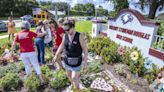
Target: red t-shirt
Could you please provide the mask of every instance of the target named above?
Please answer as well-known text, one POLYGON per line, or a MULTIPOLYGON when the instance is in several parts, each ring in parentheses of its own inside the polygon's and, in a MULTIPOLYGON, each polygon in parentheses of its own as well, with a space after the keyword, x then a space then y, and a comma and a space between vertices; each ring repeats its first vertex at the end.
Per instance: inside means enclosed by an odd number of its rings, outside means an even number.
POLYGON ((54 47, 58 48, 60 45, 62 41, 62 37, 60 35, 64 33, 64 31, 62 27, 59 27, 57 31, 55 33, 56 38, 55 41, 56 45, 55 43, 56 46, 54 47))
POLYGON ((37 36, 37 34, 31 31, 25 30, 23 30, 17 34, 16 37, 15 41, 19 43, 20 47, 20 51, 24 53, 25 52, 31 52, 35 51, 33 39, 34 38, 38 37, 37 36))

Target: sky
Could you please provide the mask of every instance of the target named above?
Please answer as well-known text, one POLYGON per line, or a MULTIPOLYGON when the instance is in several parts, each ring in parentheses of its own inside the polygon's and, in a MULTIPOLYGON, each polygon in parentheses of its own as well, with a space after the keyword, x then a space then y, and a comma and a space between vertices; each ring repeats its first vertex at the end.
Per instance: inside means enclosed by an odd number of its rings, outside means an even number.
MULTIPOLYGON (((112 2, 104 0, 36 0, 39 1, 45 1, 60 2, 66 2, 70 4, 71 6, 72 7, 73 7, 78 3, 84 4, 89 3, 93 3, 95 6, 96 7, 102 6, 103 8, 108 10, 109 11, 113 11, 114 7, 114 4, 112 2)), ((141 6, 138 4, 139 5, 135 4, 140 0, 128 0, 129 4, 129 7, 132 9, 138 10, 139 12, 145 15, 147 15, 149 12, 149 7, 147 6, 144 7, 144 10, 141 10, 141 6)), ((162 11, 158 11, 157 9, 157 15, 162 14, 160 13, 164 13, 164 8, 162 11)))

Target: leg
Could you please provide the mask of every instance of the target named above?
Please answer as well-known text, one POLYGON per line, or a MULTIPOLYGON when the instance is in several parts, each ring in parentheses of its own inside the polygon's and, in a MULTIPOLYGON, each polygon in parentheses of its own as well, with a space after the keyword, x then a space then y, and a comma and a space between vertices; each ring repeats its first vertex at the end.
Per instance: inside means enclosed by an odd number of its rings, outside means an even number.
POLYGON ((71 83, 72 84, 73 84, 72 79, 72 71, 68 70, 66 70, 66 72, 67 76, 71 83))
POLYGON ((21 58, 24 64, 26 73, 28 76, 31 72, 30 61, 26 54, 22 53, 21 56, 21 58))
POLYGON ((73 86, 76 88, 74 89, 79 89, 80 77, 80 72, 74 72, 73 70, 72 75, 73 86))
POLYGON ((50 48, 52 54, 53 52, 53 41, 52 41, 48 43, 48 44, 50 48))
POLYGON ((8 39, 9 41, 10 39, 10 35, 12 34, 9 34, 8 39))
POLYGON ((38 61, 36 52, 31 52, 30 54, 29 52, 30 60, 31 64, 32 64, 35 69, 35 70, 41 81, 43 81, 43 79, 41 75, 41 71, 38 61))
POLYGON ((12 41, 14 38, 14 32, 12 35, 12 41))
POLYGON ((45 64, 45 47, 44 40, 41 40, 40 44, 38 45, 40 45, 41 57, 41 63, 44 64, 45 64))
POLYGON ((34 43, 36 44, 37 52, 37 54, 38 62, 41 63, 40 52, 41 54, 40 50, 40 46, 39 48, 38 42, 34 43))

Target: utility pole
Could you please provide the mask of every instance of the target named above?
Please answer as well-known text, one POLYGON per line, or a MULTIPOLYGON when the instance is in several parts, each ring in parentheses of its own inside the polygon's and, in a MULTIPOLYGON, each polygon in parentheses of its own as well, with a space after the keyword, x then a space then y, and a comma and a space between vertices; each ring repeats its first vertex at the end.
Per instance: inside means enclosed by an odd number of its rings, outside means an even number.
POLYGON ((55 16, 56 22, 58 20, 57 9, 56 4, 55 6, 55 16))
POLYGON ((97 10, 95 6, 95 15, 97 21, 97 10))
POLYGON ((70 8, 68 3, 68 9, 67 13, 68 11, 67 19, 69 19, 69 12, 70 8))

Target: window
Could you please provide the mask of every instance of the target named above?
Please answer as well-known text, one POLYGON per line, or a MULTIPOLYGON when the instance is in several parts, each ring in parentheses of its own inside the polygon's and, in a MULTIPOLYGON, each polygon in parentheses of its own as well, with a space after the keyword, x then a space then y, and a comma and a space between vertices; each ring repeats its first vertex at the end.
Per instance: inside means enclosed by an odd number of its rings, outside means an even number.
POLYGON ((36 18, 36 15, 33 15, 34 18, 36 18))
POLYGON ((41 15, 38 15, 38 18, 41 18, 41 15))
POLYGON ((45 18, 45 15, 42 15, 42 18, 45 18))

